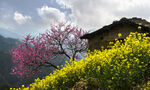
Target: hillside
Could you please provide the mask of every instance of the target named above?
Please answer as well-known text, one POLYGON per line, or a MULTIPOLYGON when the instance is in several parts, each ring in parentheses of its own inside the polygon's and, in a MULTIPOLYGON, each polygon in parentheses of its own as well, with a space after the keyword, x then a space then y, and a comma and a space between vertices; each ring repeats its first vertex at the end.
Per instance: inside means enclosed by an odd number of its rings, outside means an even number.
POLYGON ((16 47, 16 42, 20 43, 19 42, 17 39, 10 38, 6 38, 1 35, 0 36, 0 63, 1 61, 0 66, 0 75, 1 81, 0 86, 3 85, 7 84, 8 85, 12 85, 12 86, 16 84, 13 82, 17 82, 19 80, 17 78, 11 75, 10 75, 12 63, 10 54, 9 53, 10 49, 11 51, 11 47, 16 47))
POLYGON ((8 51, 12 48, 10 47, 15 47, 16 46, 16 42, 20 42, 16 39, 8 38, 4 38, 4 37, 0 35, 0 51, 8 51))
POLYGON ((99 90, 97 89, 104 90, 146 90, 150 90, 150 84, 149 80, 150 74, 150 37, 145 37, 147 36, 146 34, 136 33, 132 33, 123 41, 116 40, 115 44, 114 42, 109 43, 113 46, 108 47, 111 49, 107 49, 100 51, 96 50, 93 52, 89 52, 87 57, 86 58, 79 61, 72 61, 71 59, 71 64, 67 63, 66 64, 62 69, 58 70, 56 70, 51 74, 40 80, 39 78, 35 79, 35 82, 30 84, 30 86, 25 88, 24 85, 18 90, 96 90, 94 89, 99 90))

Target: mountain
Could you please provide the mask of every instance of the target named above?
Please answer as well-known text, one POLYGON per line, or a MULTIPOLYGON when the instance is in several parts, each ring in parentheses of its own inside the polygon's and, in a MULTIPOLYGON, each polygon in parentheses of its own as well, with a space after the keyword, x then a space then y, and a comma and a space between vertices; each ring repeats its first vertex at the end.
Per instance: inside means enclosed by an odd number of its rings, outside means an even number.
POLYGON ((0 90, 1 90, 1 87, 10 85, 12 86, 17 85, 14 83, 19 81, 19 79, 16 79, 18 78, 12 75, 10 75, 12 65, 13 65, 11 58, 11 54, 10 56, 9 51, 10 51, 12 47, 16 47, 16 44, 17 42, 20 43, 20 41, 16 39, 8 38, 6 38, 1 35, 0 36, 0 90))
POLYGON ((6 38, 0 35, 0 51, 8 51, 13 47, 15 47, 17 42, 19 42, 19 40, 10 38, 6 38))
MULTIPOLYGON (((34 82, 34 79, 39 77, 39 78, 43 79, 42 78, 48 75, 50 74, 48 73, 51 73, 54 69, 53 67, 47 68, 42 67, 44 68, 42 68, 43 72, 35 75, 29 78, 26 78, 21 80, 17 77, 14 75, 9 74, 11 73, 11 69, 14 64, 12 63, 11 56, 9 53, 9 52, 11 49, 11 47, 16 47, 16 43, 21 43, 20 41, 16 39, 3 37, 1 34, 0 36, 0 90, 4 90, 5 89, 1 89, 1 88, 5 88, 6 87, 7 89, 7 86, 14 87, 18 87, 22 85, 26 85, 25 86, 29 85, 29 84, 34 82)), ((53 60, 52 59, 52 63, 55 65, 59 65, 59 66, 65 63, 64 58, 64 56, 60 55, 62 56, 57 56, 60 58, 53 60)), ((67 61, 67 58, 66 59, 67 61)))
POLYGON ((8 30, 0 28, 0 35, 1 35, 7 38, 9 37, 9 38, 22 39, 24 37, 19 34, 15 32, 8 30))

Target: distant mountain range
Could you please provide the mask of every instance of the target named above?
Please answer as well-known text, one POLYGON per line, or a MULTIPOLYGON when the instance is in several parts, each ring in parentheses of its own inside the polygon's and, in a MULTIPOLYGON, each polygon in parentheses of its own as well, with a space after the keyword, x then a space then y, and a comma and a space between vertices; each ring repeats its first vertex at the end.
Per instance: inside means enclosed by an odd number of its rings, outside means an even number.
POLYGON ((9 54, 9 50, 10 51, 12 47, 16 47, 16 42, 20 43, 20 41, 16 39, 8 38, 6 38, 1 35, 0 36, 0 90, 2 90, 1 87, 4 86, 8 85, 13 86, 17 84, 14 84, 20 80, 16 78, 18 77, 16 77, 12 75, 10 75, 12 64, 13 66, 11 59, 11 55, 9 54))
POLYGON ((8 30, 0 28, 0 35, 1 35, 7 38, 9 37, 9 38, 22 39, 24 37, 19 34, 15 32, 8 30))
MULTIPOLYGON (((9 86, 12 87, 17 87, 22 85, 23 84, 27 86, 28 85, 33 82, 34 82, 34 79, 38 77, 41 78, 47 75, 49 75, 49 73, 50 73, 55 69, 53 68, 44 68, 43 66, 43 71, 44 69, 43 73, 40 73, 33 76, 29 78, 24 78, 26 79, 21 80, 15 76, 10 74, 11 70, 11 69, 13 65, 11 58, 11 54, 10 56, 9 51, 10 51, 12 47, 16 47, 16 43, 21 43, 18 39, 14 39, 9 37, 3 37, 1 34, 0 37, 0 90, 5 90, 1 88, 5 87, 4 88, 8 86, 9 88, 9 86)), ((65 57, 61 55, 58 59, 52 61, 53 64, 55 65, 59 65, 59 66, 65 63, 64 59, 65 57)))
POLYGON ((6 38, 0 35, 0 51, 7 51, 11 49, 12 47, 16 47, 16 43, 20 41, 19 40, 11 38, 6 38))

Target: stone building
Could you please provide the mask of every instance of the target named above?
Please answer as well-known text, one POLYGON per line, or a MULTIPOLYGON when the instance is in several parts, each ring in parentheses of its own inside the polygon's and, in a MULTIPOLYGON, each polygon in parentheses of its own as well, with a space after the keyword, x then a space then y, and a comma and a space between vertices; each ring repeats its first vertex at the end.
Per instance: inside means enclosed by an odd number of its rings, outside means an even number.
POLYGON ((111 42, 115 40, 115 39, 125 39, 130 33, 131 32, 141 32, 139 33, 148 32, 149 34, 150 30, 150 23, 144 19, 134 17, 132 18, 123 18, 118 21, 114 21, 112 24, 105 26, 100 29, 97 30, 97 31, 87 34, 84 35, 80 38, 83 39, 88 39, 89 49, 89 50, 94 51, 92 50, 99 49, 97 50, 101 49, 101 46, 104 46, 105 49, 109 44, 109 42, 111 42), (119 38, 118 38, 118 33, 120 33, 123 35, 119 38), (142 28, 138 29, 139 25, 142 28))

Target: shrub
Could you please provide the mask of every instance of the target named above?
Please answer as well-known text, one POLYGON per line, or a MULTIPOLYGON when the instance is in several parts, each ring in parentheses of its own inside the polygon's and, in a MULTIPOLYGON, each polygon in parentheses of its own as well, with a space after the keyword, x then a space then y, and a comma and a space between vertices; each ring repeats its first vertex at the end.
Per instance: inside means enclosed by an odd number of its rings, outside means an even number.
POLYGON ((135 89, 141 87, 143 87, 147 82, 149 76, 150 78, 150 37, 146 37, 146 33, 131 33, 124 41, 124 43, 121 41, 116 40, 115 44, 110 48, 112 49, 106 49, 102 51, 95 50, 94 52, 89 52, 87 57, 86 58, 79 61, 71 61, 71 64, 67 63, 66 64, 61 70, 55 70, 54 73, 47 76, 41 80, 37 79, 36 78, 35 83, 30 84, 30 86, 25 88, 23 87, 22 86, 23 90, 29 90, 27 89, 34 90, 47 90, 45 89, 52 90, 61 90, 59 89, 67 90, 75 85, 76 82, 83 81, 92 77, 96 79, 98 83, 98 87, 103 90, 104 89, 122 89, 126 90, 131 89, 135 89))

